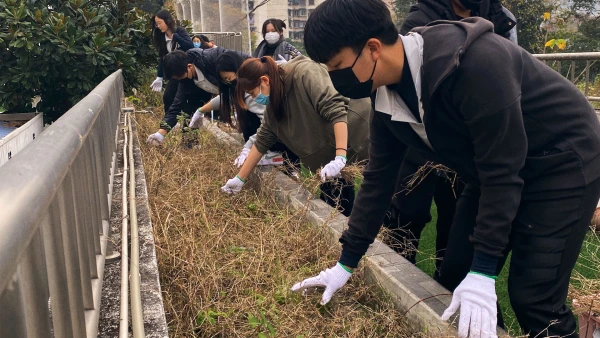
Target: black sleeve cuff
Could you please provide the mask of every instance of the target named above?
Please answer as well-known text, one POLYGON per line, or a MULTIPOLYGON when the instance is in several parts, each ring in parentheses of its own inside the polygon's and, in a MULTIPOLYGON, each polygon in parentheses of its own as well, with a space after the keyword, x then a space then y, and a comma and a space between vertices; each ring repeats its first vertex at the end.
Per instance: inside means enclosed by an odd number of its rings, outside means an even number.
POLYGON ((341 258, 340 256, 339 263, 340 263, 345 266, 351 268, 357 268, 357 266, 362 257, 363 256, 349 251, 345 249, 342 249, 341 258))
POLYGON ((471 267, 471 271, 483 274, 489 276, 497 276, 497 269, 499 258, 488 254, 475 251, 471 267))

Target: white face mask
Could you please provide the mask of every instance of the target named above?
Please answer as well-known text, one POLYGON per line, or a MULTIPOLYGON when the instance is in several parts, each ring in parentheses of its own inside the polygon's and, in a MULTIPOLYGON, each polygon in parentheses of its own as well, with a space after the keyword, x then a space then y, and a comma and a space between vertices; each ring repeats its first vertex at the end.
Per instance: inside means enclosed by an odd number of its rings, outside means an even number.
POLYGON ((265 39, 270 45, 277 43, 280 39, 280 34, 276 32, 269 32, 265 34, 265 39))

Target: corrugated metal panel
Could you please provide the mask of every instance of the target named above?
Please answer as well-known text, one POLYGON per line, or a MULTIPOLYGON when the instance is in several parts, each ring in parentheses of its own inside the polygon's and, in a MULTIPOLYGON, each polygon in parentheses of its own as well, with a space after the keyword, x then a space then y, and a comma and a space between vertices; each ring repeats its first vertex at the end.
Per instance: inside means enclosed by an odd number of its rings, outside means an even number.
POLYGON ((35 139, 43 130, 43 118, 41 113, 33 118, 24 125, 0 139, 0 166, 1 166, 8 161, 35 139))

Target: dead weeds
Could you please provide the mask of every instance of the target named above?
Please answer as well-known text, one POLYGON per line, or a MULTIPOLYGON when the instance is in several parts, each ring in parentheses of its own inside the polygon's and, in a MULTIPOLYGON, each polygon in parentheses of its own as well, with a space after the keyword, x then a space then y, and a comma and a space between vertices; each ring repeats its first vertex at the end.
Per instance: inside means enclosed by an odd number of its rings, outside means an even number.
MULTIPOLYGON (((199 135, 201 150, 190 150, 180 147, 177 135, 169 135, 167 144, 162 147, 152 147, 142 144, 162 289, 171 336, 176 337, 415 337, 420 335, 409 328, 402 314, 378 288, 365 285, 362 270, 357 271, 348 285, 338 292, 327 306, 319 306, 320 293, 304 297, 291 292, 290 287, 295 283, 333 265, 339 256, 339 248, 330 245, 321 229, 308 225, 302 214, 275 203, 273 194, 269 193, 268 182, 260 182, 255 175, 241 193, 232 197, 222 193, 219 188, 237 172, 232 163, 238 151, 218 143, 210 134, 202 131, 199 135)), ((159 121, 159 114, 137 114, 136 119, 140 139, 155 131, 159 121)))

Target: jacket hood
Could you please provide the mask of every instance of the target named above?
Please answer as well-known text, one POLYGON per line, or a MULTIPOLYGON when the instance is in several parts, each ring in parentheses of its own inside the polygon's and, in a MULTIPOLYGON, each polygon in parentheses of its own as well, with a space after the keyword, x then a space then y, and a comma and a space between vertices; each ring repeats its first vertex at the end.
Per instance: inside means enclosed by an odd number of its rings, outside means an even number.
MULTIPOLYGON (((503 36, 516 25, 516 21, 513 16, 506 13, 499 0, 482 0, 481 4, 478 10, 472 11, 472 16, 476 16, 484 18, 491 21, 494 25, 494 29, 496 33, 503 36)), ((419 10, 425 13, 432 21, 439 20, 460 20, 461 18, 456 15, 452 4, 452 0, 420 0, 411 10, 419 10)))
POLYGON ((422 36, 424 41, 423 50, 423 70, 423 85, 427 87, 423 90, 424 96, 423 101, 430 99, 425 97, 425 93, 433 94, 435 90, 444 79, 459 66, 461 57, 472 44, 475 41, 484 34, 494 32, 494 27, 491 22, 480 17, 472 17, 459 21, 435 21, 426 26, 413 29, 412 31, 422 36))

